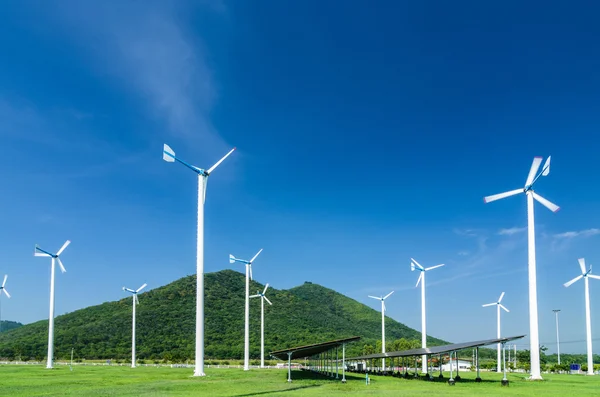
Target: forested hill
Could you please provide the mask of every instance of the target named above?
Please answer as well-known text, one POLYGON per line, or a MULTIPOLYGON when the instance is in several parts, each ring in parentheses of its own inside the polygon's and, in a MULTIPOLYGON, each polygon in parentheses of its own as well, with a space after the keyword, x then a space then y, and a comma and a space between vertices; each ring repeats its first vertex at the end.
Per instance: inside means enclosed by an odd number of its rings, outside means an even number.
POLYGON ((2 332, 17 328, 22 326, 24 325, 18 322, 10 321, 1 320, 3 321, 0 321, 0 332, 2 332))
MULTIPOLYGON (((379 312, 330 289, 309 282, 289 290, 268 289, 267 296, 274 304, 265 306, 265 352, 269 351, 356 335, 364 338, 349 351, 358 353, 366 343, 374 346, 381 337, 381 316, 379 312)), ((137 354, 140 359, 162 359, 182 361, 194 358, 196 276, 189 276, 139 295, 140 304, 137 308, 137 354)), ((69 357, 73 347, 76 357, 89 359, 98 358, 125 359, 130 356, 132 301, 130 297, 86 308, 57 317, 55 321, 55 355, 60 359, 69 357)), ((244 302, 245 276, 237 271, 226 270, 205 275, 205 358, 237 359, 243 357, 244 302)), ((46 353, 48 321, 44 320, 17 328, 0 334, 0 358, 43 359, 46 353)), ((260 357, 260 299, 251 299, 250 328, 251 357, 260 357)), ((420 339, 420 333, 390 318, 386 318, 386 341, 402 338, 420 339)), ((265 287, 254 280, 251 284, 251 294, 265 287)), ((429 338, 430 345, 446 343, 438 339, 429 338)))

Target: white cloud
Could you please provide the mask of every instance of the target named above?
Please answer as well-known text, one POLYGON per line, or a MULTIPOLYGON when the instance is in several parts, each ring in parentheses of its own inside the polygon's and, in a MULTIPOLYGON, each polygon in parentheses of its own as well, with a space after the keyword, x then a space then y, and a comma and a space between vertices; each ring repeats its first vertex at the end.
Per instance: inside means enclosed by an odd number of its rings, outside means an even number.
POLYGON ((600 234, 600 229, 596 228, 589 228, 591 229, 587 229, 579 231, 569 231, 557 234, 554 235, 554 238, 559 239, 571 239, 577 237, 587 237, 600 234))
POLYGON ((504 229, 500 229, 498 233, 496 234, 501 235, 512 236, 512 235, 527 231, 527 227, 514 227, 512 228, 504 229))
POLYGON ((463 250, 461 251, 459 251, 458 254, 460 256, 467 256, 471 253, 469 251, 463 250))

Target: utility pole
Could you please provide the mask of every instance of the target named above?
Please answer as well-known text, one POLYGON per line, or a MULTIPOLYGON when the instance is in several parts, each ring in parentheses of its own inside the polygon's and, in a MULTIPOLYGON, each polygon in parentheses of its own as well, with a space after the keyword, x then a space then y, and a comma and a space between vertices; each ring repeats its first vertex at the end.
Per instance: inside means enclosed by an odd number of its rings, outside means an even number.
POLYGON ((554 314, 555 312, 556 320, 556 331, 557 345, 557 349, 558 363, 560 366, 560 353, 559 334, 559 329, 558 314, 560 311, 560 309, 553 309, 554 314))

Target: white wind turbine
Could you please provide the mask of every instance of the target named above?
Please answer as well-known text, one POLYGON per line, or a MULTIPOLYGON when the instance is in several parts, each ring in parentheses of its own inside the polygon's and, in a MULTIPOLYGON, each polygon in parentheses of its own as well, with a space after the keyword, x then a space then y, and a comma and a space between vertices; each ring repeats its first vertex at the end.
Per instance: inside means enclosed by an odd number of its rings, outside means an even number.
POLYGON ((1 298, 2 292, 9 298, 11 297, 7 290, 6 291, 5 286, 7 279, 7 275, 5 275, 4 278, 2 285, 0 288, 0 333, 2 330, 1 309, 1 298))
POLYGON ((534 159, 524 187, 506 192, 485 197, 483 202, 487 203, 522 193, 526 193, 527 201, 528 225, 528 266, 529 288, 529 306, 530 338, 530 353, 531 357, 530 368, 530 379, 535 380, 541 380, 539 349, 539 340, 538 319, 537 296, 536 265, 535 238, 534 207, 534 199, 555 213, 561 208, 534 192, 533 186, 540 176, 547 176, 550 171, 550 161, 551 157, 549 156, 544 165, 541 172, 537 173, 541 164, 542 157, 535 157, 534 159))
POLYGON ((600 276, 591 274, 592 270, 592 265, 586 272, 585 262, 584 258, 578 259, 582 274, 564 284, 565 287, 568 287, 580 279, 584 277, 585 293, 586 317, 586 331, 587 353, 588 375, 594 375, 593 366, 592 339, 591 326, 590 298, 589 297, 589 278, 600 279, 600 276))
POLYGON ((261 297, 261 365, 260 363, 261 368, 264 368, 264 304, 265 300, 269 305, 272 305, 271 301, 265 296, 265 294, 270 284, 267 283, 262 293, 258 291, 256 295, 249 296, 252 298, 261 297))
POLYGON ((251 266, 254 261, 263 249, 261 248, 254 257, 250 261, 237 258, 232 255, 229 255, 229 259, 230 263, 238 262, 246 264, 246 282, 245 305, 245 335, 244 358, 244 371, 249 370, 249 282, 252 277, 252 270, 251 266))
POLYGON ((40 248, 36 245, 34 251, 34 256, 45 257, 51 257, 51 270, 50 293, 49 316, 48 350, 47 357, 47 368, 53 368, 54 338, 54 299, 55 269, 55 264, 58 263, 62 273, 65 273, 66 271, 59 257, 66 248, 71 243, 68 239, 55 255, 40 248))
POLYGON ((198 198, 197 221, 197 241, 196 264, 197 271, 196 322, 195 361, 195 367, 194 376, 205 376, 204 369, 204 207, 207 182, 209 175, 236 149, 234 148, 210 168, 207 170, 202 169, 183 161, 175 156, 175 153, 168 145, 164 144, 163 151, 163 160, 170 162, 176 161, 182 164, 198 174, 198 198))
POLYGON ((140 291, 148 285, 145 283, 136 290, 130 289, 125 287, 121 288, 125 291, 132 293, 133 297, 132 302, 133 300, 133 307, 132 328, 132 362, 131 367, 134 368, 136 367, 136 309, 136 305, 140 303, 137 296, 140 291))
MULTIPOLYGON (((392 291, 384 297, 379 297, 371 296, 369 295, 368 297, 379 300, 381 301, 382 321, 382 353, 385 353, 385 313, 386 309, 384 301, 395 292, 393 291, 392 291)), ((385 358, 382 358, 382 367, 385 372, 386 367, 385 366, 385 358)))
MULTIPOLYGON (((507 312, 510 312, 505 306, 501 304, 501 302, 506 292, 502 292, 497 302, 482 305, 482 307, 486 307, 496 305, 497 307, 497 338, 500 339, 501 337, 501 324, 500 307, 507 312)), ((500 373, 502 372, 501 365, 501 343, 497 343, 497 372, 500 373)))
MULTIPOLYGON (((445 265, 441 264, 431 267, 425 268, 418 263, 415 259, 411 258, 411 271, 420 270, 420 275, 416 284, 417 288, 421 282, 421 290, 422 312, 422 348, 426 348, 426 316, 425 293, 425 272, 445 265)), ((422 355, 422 372, 427 374, 428 370, 427 359, 427 355, 422 355)))

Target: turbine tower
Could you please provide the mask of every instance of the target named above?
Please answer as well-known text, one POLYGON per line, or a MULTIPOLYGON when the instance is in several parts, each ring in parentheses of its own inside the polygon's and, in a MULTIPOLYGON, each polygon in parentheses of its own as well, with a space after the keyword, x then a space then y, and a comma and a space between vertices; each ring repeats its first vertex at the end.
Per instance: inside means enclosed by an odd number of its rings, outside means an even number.
MULTIPOLYGON (((507 312, 510 312, 505 306, 501 304, 501 302, 506 292, 502 292, 497 302, 482 305, 482 307, 486 307, 496 305, 497 307, 497 338, 500 339, 501 337, 501 321, 500 310, 501 308, 507 312)), ((497 343, 497 372, 500 373, 502 372, 501 365, 502 360, 501 355, 501 343, 497 343)))
POLYGON ((140 303, 137 296, 140 291, 148 285, 145 283, 136 290, 130 289, 123 286, 123 290, 132 293, 133 299, 132 298, 133 304, 132 331, 132 362, 131 367, 134 368, 136 367, 136 349, 135 351, 136 346, 135 341, 136 343, 136 305, 140 303))
POLYGON ((55 264, 58 263, 62 273, 67 272, 59 257, 70 243, 70 240, 67 240, 55 255, 40 248, 36 245, 34 251, 34 256, 43 257, 51 257, 51 270, 50 293, 49 316, 48 348, 47 359, 47 368, 49 369, 53 368, 54 338, 54 299, 55 269, 55 264))
POLYGON ((560 347, 559 332, 559 328, 558 313, 562 310, 558 309, 554 309, 552 310, 555 314, 556 320, 556 324, 557 344, 557 359, 559 366, 560 364, 560 347))
POLYGON ((2 285, 0 288, 0 332, 2 331, 1 308, 1 298, 2 292, 9 298, 11 297, 7 290, 6 291, 5 286, 7 279, 7 275, 5 275, 4 278, 2 285))
POLYGON ((584 279, 585 291, 586 329, 587 355, 587 360, 588 368, 587 375, 594 375, 593 364, 592 342, 591 323, 591 316, 589 292, 589 278, 600 279, 600 276, 591 274, 592 270, 592 265, 586 272, 585 260, 583 258, 578 259, 582 274, 564 284, 565 287, 568 287, 582 278, 584 279))
POLYGON ((536 261, 535 242, 534 199, 553 212, 557 212, 560 207, 549 201, 536 193, 533 189, 534 183, 542 176, 548 176, 550 169, 550 161, 551 157, 549 155, 540 173, 537 173, 542 161, 542 157, 535 157, 532 164, 524 187, 506 192, 485 197, 483 202, 487 203, 522 193, 526 193, 527 201, 528 225, 528 266, 529 288, 529 311, 530 333, 530 353, 531 357, 530 368, 530 379, 535 380, 541 380, 539 348, 538 313, 537 300, 536 261))
MULTIPOLYGON (((384 301, 395 292, 393 291, 392 291, 384 297, 379 297, 371 296, 369 295, 368 297, 379 300, 381 301, 382 321, 382 353, 385 353, 385 313, 386 309, 384 301)), ((382 366, 384 372, 386 368, 385 363, 385 358, 382 358, 382 366)))
MULTIPOLYGON (((422 314, 422 348, 426 348, 426 336, 427 338, 426 329, 426 316, 425 293, 425 272, 445 265, 441 264, 427 268, 425 268, 418 263, 415 259, 411 258, 411 272, 416 270, 420 271, 420 275, 416 284, 417 288, 421 282, 421 292, 422 314)), ((426 374, 428 371, 427 359, 427 355, 422 355, 422 372, 426 374)))
POLYGON ((170 162, 176 161, 197 173, 198 177, 198 198, 197 221, 197 241, 196 264, 197 275, 196 318, 195 365, 194 376, 205 376, 204 369, 204 207, 208 177, 235 149, 235 147, 230 151, 209 169, 205 170, 189 164, 176 157, 174 152, 168 145, 164 144, 163 151, 163 160, 170 162))
POLYGON ((252 277, 252 270, 251 266, 254 261, 263 249, 261 248, 254 257, 250 261, 237 258, 232 255, 229 255, 229 259, 230 263, 238 262, 246 264, 246 281, 245 304, 245 334, 244 357, 244 371, 249 370, 249 282, 252 277))
POLYGON ((252 298, 261 297, 261 365, 260 363, 261 368, 264 368, 264 304, 265 300, 269 305, 272 305, 271 301, 265 296, 266 291, 270 284, 267 283, 262 293, 258 291, 256 295, 249 296, 252 298))

